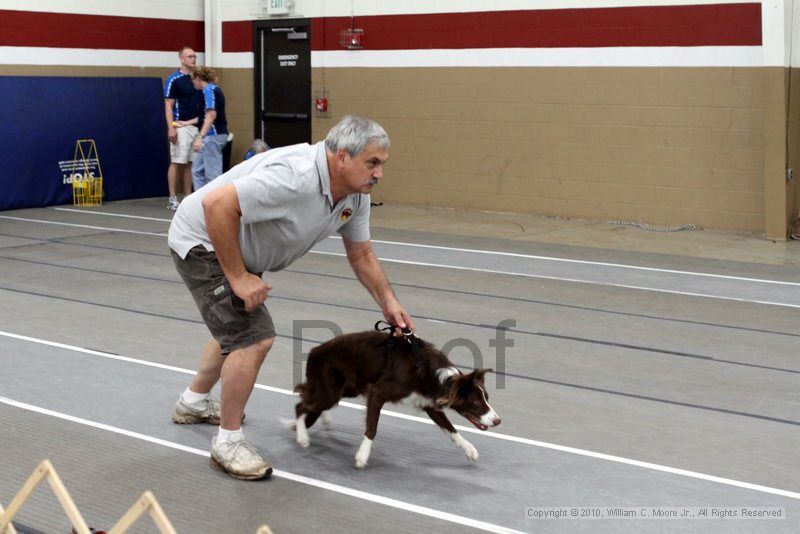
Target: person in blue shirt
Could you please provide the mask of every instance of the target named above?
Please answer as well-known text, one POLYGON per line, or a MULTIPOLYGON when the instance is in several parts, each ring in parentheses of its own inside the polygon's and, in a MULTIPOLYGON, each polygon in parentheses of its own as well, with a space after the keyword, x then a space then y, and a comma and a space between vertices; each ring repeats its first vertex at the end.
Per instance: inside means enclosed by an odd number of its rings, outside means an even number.
POLYGON ((193 149, 196 153, 192 167, 192 179, 195 192, 196 191, 223 173, 223 157, 222 152, 227 142, 228 136, 227 122, 225 112, 225 97, 220 87, 216 85, 217 75, 212 69, 205 67, 194 67, 192 79, 195 88, 202 91, 203 96, 205 113, 199 135, 193 143, 193 149))
POLYGON ((171 156, 171 161, 168 171, 168 180, 169 200, 167 208, 174 211, 178 208, 177 188, 179 181, 183 186, 183 191, 187 194, 191 193, 191 163, 194 158, 193 143, 197 135, 202 111, 202 93, 192 84, 192 71, 196 63, 196 54, 192 48, 185 46, 179 50, 180 68, 169 76, 164 84, 165 112, 171 156))

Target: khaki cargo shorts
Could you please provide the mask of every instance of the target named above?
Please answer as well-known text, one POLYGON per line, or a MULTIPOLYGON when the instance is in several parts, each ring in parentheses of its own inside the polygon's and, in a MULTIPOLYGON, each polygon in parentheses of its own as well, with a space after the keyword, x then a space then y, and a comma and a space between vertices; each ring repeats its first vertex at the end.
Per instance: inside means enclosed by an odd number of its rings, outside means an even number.
POLYGON ((275 337, 275 331, 273 321, 266 307, 262 305, 251 312, 246 311, 242 300, 234 294, 217 258, 215 252, 206 250, 203 246, 196 246, 189 251, 185 259, 181 259, 179 255, 171 250, 171 254, 177 270, 193 297, 202 317, 212 336, 222 346, 222 354, 226 355, 235 350, 249 346, 263 340, 275 337))
POLYGON ((171 163, 185 164, 194 161, 195 152, 192 147, 194 141, 200 132, 196 126, 190 125, 176 128, 177 138, 177 143, 170 143, 171 163))

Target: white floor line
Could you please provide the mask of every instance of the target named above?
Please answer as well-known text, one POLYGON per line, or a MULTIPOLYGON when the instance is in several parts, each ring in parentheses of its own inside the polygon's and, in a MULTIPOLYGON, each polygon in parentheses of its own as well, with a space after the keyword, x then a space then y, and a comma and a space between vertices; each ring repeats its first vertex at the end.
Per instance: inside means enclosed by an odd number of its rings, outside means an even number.
MULTIPOLYGON (((601 282, 562 277, 507 271, 440 264, 393 259, 382 257, 381 262, 470 271, 550 280, 631 289, 670 294, 758 304, 799 309, 800 305, 761 300, 750 299, 681 291, 606 282, 601 282)), ((74 224, 34 220, 0 215, 1 218, 85 228, 128 233, 166 237, 165 233, 156 233, 74 224)), ((332 256, 345 257, 346 253, 340 253, 311 250, 309 253, 332 256)), ((765 281, 763 282, 799 285, 786 282, 765 281)), ((739 278, 743 280, 758 282, 761 280, 739 278)))
MULTIPOLYGON (((613 287, 687 296, 707 298, 730 301, 751 303, 799 309, 800 305, 770 301, 741 298, 692 292, 688 292, 641 286, 585 280, 570 278, 518 272, 440 264, 403 260, 381 257, 380 262, 393 263, 460 270, 534 278, 602 286, 613 287)), ((327 252, 311 250, 310 252, 318 254, 345 257, 346 253, 327 252)))
MULTIPOLYGON (((458 425, 454 425, 459 431, 536 447, 647 469, 760 492, 800 500, 800 493, 706 474, 592 451, 493 432, 483 432, 474 428, 458 425)), ((85 354, 188 374, 195 374, 194 371, 172 366, 107 353, 21 335, 0 331, 1 336, 69 350, 85 354)), ((381 415, 427 424, 434 424, 429 419, 386 410, 382 410, 381 415)), ((293 391, 259 384, 255 384, 255 388, 286 395, 294 395, 293 391)), ((340 406, 361 410, 365 409, 362 405, 348 402, 339 402, 340 406)))
MULTIPOLYGON (((382 240, 372 240, 373 243, 422 248, 479 254, 487 254, 494 257, 505 256, 546 261, 578 264, 592 266, 600 266, 672 274, 761 283, 800 287, 800 283, 784 281, 743 277, 736 276, 657 268, 597 261, 581 260, 535 255, 478 249, 470 249, 445 246, 382 240)), ((67 208, 53 208, 57 210, 77 212, 85 214, 91 214, 169 222, 172 220, 111 213, 105 212, 90 212, 67 208)), ((426 266, 451 267, 446 265, 419 263, 408 261, 406 263, 426 266)), ((492 272, 500 274, 519 274, 517 273, 506 273, 501 271, 485 270, 485 272, 492 272)), ((35 222, 50 222, 31 219, 19 219, 35 222)), ((328 238, 341 240, 340 236, 332 235, 328 238)), ((110 228, 106 230, 129 232, 126 230, 117 230, 110 228)), ((52 222, 50 224, 68 224, 52 222)), ((100 227, 87 226, 92 229, 100 227)), ((335 255, 342 255, 344 254, 327 253, 335 255)), ((397 260, 393 260, 399 263, 404 263, 397 260)), ((311 251, 324 254, 324 252, 311 251)), ((164 234, 151 234, 155 235, 166 235, 164 234)), ((568 279, 563 280, 572 281, 568 279)))
MULTIPOLYGON (((372 240, 373 243, 389 244, 393 245, 434 249, 481 254, 488 254, 494 257, 499 256, 506 256, 547 261, 578 264, 594 266, 604 266, 617 268, 638 270, 654 272, 715 278, 793 286, 800 287, 800 283, 723 275, 711 273, 705 273, 657 268, 586 260, 578 260, 553 257, 494 251, 478 249, 467 249, 443 246, 391 241, 372 240)), ((338 235, 330 235, 330 239, 343 239, 338 235)))
POLYGON ((163 237, 167 237, 167 233, 159 233, 138 231, 114 228, 78 224, 50 221, 0 215, 0 218, 21 221, 64 226, 101 230, 108 232, 116 232, 163 237))
MULTIPOLYGON (((375 503, 441 520, 491 532, 497 532, 513 534, 522 534, 520 531, 438 510, 417 505, 304 476, 280 470, 273 470, 273 476, 289 480, 375 503)), ((207 451, 198 449, 148 435, 77 417, 0 396, 0 403, 21 409, 106 431, 208 458, 211 454, 207 451)))
MULTIPOLYGON (((629 285, 536 274, 468 267, 393 259, 382 257, 380 261, 388 263, 392 263, 460 270, 526 277, 531 278, 613 287, 696 297, 783 307, 798 309, 800 305, 763 300, 750 299, 692 292, 686 292, 642 286, 629 285)), ((624 268, 633 268, 670 273, 733 279, 733 280, 799 286, 797 283, 726 276, 703 273, 665 270, 617 264, 611 264, 543 257, 538 258, 556 261, 584 263, 588 265, 603 265, 624 268)), ((136 231, 113 228, 48 221, 14 217, 0 215, 1 218, 31 222, 95 229, 113 232, 119 232, 166 237, 167 233, 157 233, 136 231)), ((344 257, 345 253, 340 253, 311 250, 310 253, 344 257)), ((431 247, 428 245, 414 245, 407 243, 396 243, 411 246, 422 246, 431 247)), ((465 251, 474 252, 467 249, 452 249, 465 251)), ((375 242, 392 243, 396 242, 373 241, 375 242)), ((499 252, 491 254, 509 254, 499 252)), ((487 251, 473 251, 478 252, 487 253, 487 251)))
POLYGON ((52 210, 70 212, 75 212, 83 214, 99 215, 143 220, 147 220, 170 223, 172 218, 160 218, 140 216, 125 214, 120 214, 107 212, 91 211, 70 208, 54 207, 52 210))

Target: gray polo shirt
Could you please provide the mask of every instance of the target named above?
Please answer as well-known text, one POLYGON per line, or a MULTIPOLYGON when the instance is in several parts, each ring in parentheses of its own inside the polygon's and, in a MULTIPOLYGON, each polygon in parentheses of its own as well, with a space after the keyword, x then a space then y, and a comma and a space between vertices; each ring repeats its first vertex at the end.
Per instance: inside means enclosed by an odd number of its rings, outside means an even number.
POLYGON ((232 182, 236 189, 242 214, 240 226, 240 245, 246 269, 253 273, 282 270, 306 253, 317 243, 336 231, 353 242, 363 242, 370 239, 369 224, 370 196, 358 193, 349 195, 333 205, 324 141, 314 145, 302 144, 273 149, 253 157, 228 171, 183 200, 175 214, 169 229, 168 245, 183 259, 191 248, 202 244, 208 251, 215 250, 209 239, 201 201, 209 192, 232 182))

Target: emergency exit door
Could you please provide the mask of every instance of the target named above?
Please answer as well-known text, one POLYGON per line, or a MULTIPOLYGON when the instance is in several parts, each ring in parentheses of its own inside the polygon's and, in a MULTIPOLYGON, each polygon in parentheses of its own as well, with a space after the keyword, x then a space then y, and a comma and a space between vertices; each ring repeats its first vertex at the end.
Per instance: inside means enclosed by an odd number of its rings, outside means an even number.
POLYGON ((255 99, 256 121, 256 136, 265 140, 270 147, 284 146, 311 141, 311 76, 310 53, 310 24, 308 19, 298 20, 262 21, 256 28, 256 55, 255 59, 256 89, 255 99))

